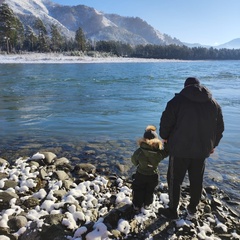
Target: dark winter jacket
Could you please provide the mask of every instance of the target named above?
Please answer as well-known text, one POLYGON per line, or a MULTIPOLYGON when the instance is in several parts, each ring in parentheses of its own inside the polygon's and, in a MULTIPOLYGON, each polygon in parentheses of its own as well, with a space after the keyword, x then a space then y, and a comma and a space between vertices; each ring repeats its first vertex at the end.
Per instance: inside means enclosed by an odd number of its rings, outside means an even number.
POLYGON ((165 148, 161 150, 161 149, 154 147, 155 146, 151 144, 156 139, 152 139, 147 142, 143 141, 140 143, 140 147, 134 152, 131 158, 132 163, 136 166, 137 166, 137 171, 142 174, 145 175, 153 175, 158 173, 158 166, 160 162, 161 161, 168 156, 168 151, 164 145, 165 148))
POLYGON ((218 145, 223 135, 222 134, 224 130, 224 123, 221 108, 217 102, 213 99, 210 91, 205 87, 201 85, 191 85, 184 88, 180 93, 175 95, 175 97, 168 102, 166 108, 161 117, 159 133, 162 139, 168 140, 169 154, 176 157, 189 158, 205 158, 209 156, 211 151, 218 145))

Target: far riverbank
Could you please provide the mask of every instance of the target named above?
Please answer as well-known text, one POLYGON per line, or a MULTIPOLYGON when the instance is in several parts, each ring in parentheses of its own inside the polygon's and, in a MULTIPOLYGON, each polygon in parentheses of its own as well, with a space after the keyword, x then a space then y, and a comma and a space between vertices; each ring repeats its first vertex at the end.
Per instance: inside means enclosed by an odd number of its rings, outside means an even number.
POLYGON ((108 63, 141 62, 177 62, 175 61, 183 62, 183 60, 177 60, 171 59, 173 60, 165 59, 153 59, 139 58, 135 58, 108 56, 105 57, 101 56, 96 57, 84 56, 72 56, 66 55, 62 53, 25 53, 23 54, 0 54, 0 64, 25 63, 108 63))

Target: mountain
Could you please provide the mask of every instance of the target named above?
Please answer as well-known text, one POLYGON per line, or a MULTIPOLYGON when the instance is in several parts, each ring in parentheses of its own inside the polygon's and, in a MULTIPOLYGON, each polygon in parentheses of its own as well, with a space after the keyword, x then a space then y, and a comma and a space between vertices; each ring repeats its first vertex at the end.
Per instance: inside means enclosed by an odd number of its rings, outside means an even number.
POLYGON ((34 29, 34 24, 37 18, 41 19, 45 25, 48 32, 50 32, 51 25, 56 25, 61 33, 69 39, 74 38, 76 30, 80 27, 82 28, 87 39, 91 39, 93 41, 105 40, 107 41, 111 40, 115 41, 119 41, 133 45, 144 44, 151 44, 170 45, 168 44, 184 45, 181 41, 166 34, 162 33, 155 29, 145 21, 137 17, 124 17, 114 14, 107 14, 100 12, 93 8, 82 5, 72 6, 65 6, 53 3, 49 0, 3 0, 3 2, 7 3, 12 10, 21 20, 25 27, 28 25, 34 29))
POLYGON ((216 46, 214 47, 218 49, 224 48, 231 49, 240 49, 240 38, 235 38, 237 39, 234 39, 224 44, 223 44, 216 46))
POLYGON ((197 43, 187 43, 183 42, 183 46, 184 45, 190 48, 198 47, 209 48, 223 49, 223 48, 228 49, 240 49, 240 38, 239 38, 232 40, 226 43, 219 45, 209 46, 211 45, 204 45, 197 43))
POLYGON ((49 15, 49 8, 54 7, 55 4, 48 0, 3 0, 4 3, 8 4, 8 5, 19 18, 26 28, 27 24, 28 25, 32 27, 34 30, 34 26, 35 22, 38 18, 42 20, 45 25, 48 32, 50 32, 51 26, 52 24, 56 25, 61 33, 69 38, 73 38, 75 35, 75 33, 70 31, 56 19, 49 15))
POLYGON ((183 44, 188 47, 191 48, 198 47, 209 48, 212 47, 208 45, 204 45, 197 43, 186 43, 184 42, 183 44))

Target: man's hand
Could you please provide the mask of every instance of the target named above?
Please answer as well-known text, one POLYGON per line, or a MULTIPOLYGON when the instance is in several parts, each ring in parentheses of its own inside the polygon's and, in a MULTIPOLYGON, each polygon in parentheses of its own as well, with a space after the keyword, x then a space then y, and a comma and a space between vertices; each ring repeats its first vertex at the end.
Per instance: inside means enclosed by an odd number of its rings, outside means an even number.
POLYGON ((213 154, 215 150, 214 147, 210 152, 210 154, 213 154))

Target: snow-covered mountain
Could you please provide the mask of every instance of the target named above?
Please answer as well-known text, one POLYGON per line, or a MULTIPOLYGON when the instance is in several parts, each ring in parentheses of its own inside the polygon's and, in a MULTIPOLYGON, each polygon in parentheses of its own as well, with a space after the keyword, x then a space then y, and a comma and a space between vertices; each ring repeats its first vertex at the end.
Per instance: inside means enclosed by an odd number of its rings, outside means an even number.
POLYGON ((240 38, 238 38, 233 40, 232 40, 226 43, 219 45, 209 46, 211 45, 204 45, 197 43, 192 44, 188 43, 182 43, 186 46, 191 48, 196 47, 212 48, 211 47, 218 49, 240 49, 240 38))
POLYGON ((107 14, 100 12, 93 8, 82 5, 74 6, 65 6, 53 3, 49 0, 4 0, 19 18, 25 26, 30 25, 34 30, 34 24, 37 18, 41 18, 49 33, 51 25, 56 25, 62 34, 69 38, 74 38, 76 30, 80 27, 83 29, 87 39, 92 39, 93 41, 104 40, 110 40, 119 41, 133 45, 142 44, 158 44, 165 45, 172 44, 183 45, 181 41, 166 34, 164 34, 155 29, 145 21, 139 18, 129 17, 124 17, 114 14, 107 14))
POLYGON ((221 48, 234 49, 240 49, 240 38, 236 38, 238 39, 234 39, 224 44, 223 44, 216 46, 216 48, 221 49, 221 48))
POLYGON ((184 45, 190 48, 200 47, 209 48, 213 46, 207 45, 203 45, 199 43, 189 43, 183 42, 184 45))
POLYGON ((53 7, 57 4, 55 4, 48 0, 3 0, 3 2, 7 4, 20 19, 26 28, 27 24, 28 25, 32 27, 34 30, 34 24, 36 20, 38 18, 42 20, 45 25, 48 32, 50 32, 50 28, 53 24, 57 26, 60 32, 64 35, 70 37, 68 38, 74 37, 75 33, 70 31, 62 24, 57 20, 50 15, 49 12, 49 8, 53 7))

